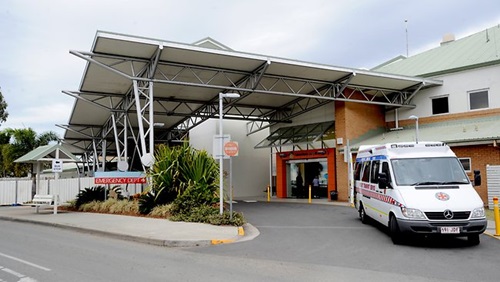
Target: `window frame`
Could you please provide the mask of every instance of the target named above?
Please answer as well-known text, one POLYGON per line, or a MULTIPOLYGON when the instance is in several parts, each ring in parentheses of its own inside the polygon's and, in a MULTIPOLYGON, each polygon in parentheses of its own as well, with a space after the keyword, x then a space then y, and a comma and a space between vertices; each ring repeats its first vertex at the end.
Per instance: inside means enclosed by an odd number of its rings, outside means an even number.
POLYGON ((472 170, 472 162, 470 157, 462 157, 458 158, 463 167, 466 172, 471 172, 472 170), (463 160, 468 161, 468 163, 469 169, 466 169, 462 162, 463 160))
POLYGON ((469 91, 467 92, 468 110, 471 111, 482 110, 491 108, 490 107, 490 100, 489 89, 487 88, 485 89, 481 89, 469 91), (487 96, 487 106, 485 107, 476 108, 472 109, 471 106, 471 95, 481 93, 482 93, 485 92, 487 96))
POLYGON ((443 95, 439 96, 430 97, 431 99, 431 112, 433 116, 436 115, 438 115, 449 114, 450 112, 449 95, 443 95), (438 99, 443 99, 446 98, 447 104, 447 111, 445 112, 435 113, 434 110, 434 101, 438 99))

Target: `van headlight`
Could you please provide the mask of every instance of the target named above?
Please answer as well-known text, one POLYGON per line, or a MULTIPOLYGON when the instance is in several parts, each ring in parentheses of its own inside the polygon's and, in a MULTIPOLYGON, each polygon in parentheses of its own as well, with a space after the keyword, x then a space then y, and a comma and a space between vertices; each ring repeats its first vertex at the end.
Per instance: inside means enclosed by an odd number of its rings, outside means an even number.
POLYGON ((423 212, 417 209, 408 208, 402 207, 401 210, 402 210, 402 214, 406 217, 412 219, 425 220, 426 218, 423 212))
POLYGON ((485 216, 485 212, 484 207, 479 207, 481 208, 477 208, 472 211, 471 218, 484 218, 485 216))

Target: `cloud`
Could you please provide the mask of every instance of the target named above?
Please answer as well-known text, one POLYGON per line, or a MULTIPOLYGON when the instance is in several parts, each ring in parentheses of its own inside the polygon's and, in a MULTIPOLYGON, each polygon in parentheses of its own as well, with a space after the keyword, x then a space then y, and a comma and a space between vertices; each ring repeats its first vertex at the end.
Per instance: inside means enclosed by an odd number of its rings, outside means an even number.
POLYGON ((68 103, 60 102, 61 103, 49 104, 43 104, 33 105, 22 109, 19 113, 8 118, 7 122, 1 125, 0 129, 11 128, 32 128, 37 132, 54 131, 62 137, 63 131, 54 125, 57 123, 64 124, 69 120, 69 118, 72 108, 68 107, 68 103))
POLYGON ((86 61, 69 54, 69 50, 89 51, 98 30, 190 43, 209 36, 238 51, 347 67, 372 67, 401 54, 405 54, 405 28, 404 19, 408 19, 409 50, 411 55, 438 46, 444 33, 455 33, 456 39, 500 23, 500 2, 495 0, 457 1, 447 0, 437 1, 425 0, 419 1, 397 0, 376 1, 324 0, 258 0, 248 1, 220 0, 216 1, 196 0, 143 0, 139 2, 131 0, 112 1, 90 0, 3 0, 0 10, 0 86, 8 105, 9 117, 7 121, 9 125, 44 130, 58 130, 53 124, 68 122, 74 99, 63 94, 60 90, 78 90, 86 61))

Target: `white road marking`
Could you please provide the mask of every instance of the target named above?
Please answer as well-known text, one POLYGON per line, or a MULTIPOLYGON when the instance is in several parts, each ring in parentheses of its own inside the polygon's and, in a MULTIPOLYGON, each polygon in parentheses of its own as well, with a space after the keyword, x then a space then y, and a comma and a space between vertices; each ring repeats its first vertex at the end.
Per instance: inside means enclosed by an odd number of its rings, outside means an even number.
POLYGON ((20 282, 36 282, 38 281, 34 279, 29 277, 24 277, 19 280, 17 281, 20 282))
MULTIPOLYGON (((6 268, 2 266, 0 266, 0 270, 13 275, 19 278, 18 282, 38 282, 37 280, 22 274, 8 268, 6 268)), ((7 282, 6 280, 0 279, 0 282, 7 282)))
POLYGON ((2 256, 19 262, 45 271, 51 271, 51 269, 38 265, 34 263, 29 262, 25 260, 20 259, 6 254, 0 253, 0 256, 2 256))
POLYGON ((8 268, 1 268, 2 271, 6 272, 15 276, 19 278, 22 278, 26 276, 15 271, 8 268))

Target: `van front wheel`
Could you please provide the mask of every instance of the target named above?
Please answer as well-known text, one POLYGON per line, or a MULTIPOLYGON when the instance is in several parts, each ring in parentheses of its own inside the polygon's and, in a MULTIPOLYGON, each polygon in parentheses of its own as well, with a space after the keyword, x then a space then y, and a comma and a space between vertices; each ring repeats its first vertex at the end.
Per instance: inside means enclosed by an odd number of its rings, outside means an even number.
POLYGON ((479 245, 480 241, 480 239, 479 234, 475 234, 471 235, 467 235, 469 236, 467 237, 469 245, 474 246, 479 245))
POLYGON ((395 216, 393 215, 390 216, 389 226, 389 230, 392 242, 394 243, 392 244, 398 245, 402 243, 402 235, 399 229, 399 227, 395 216))

